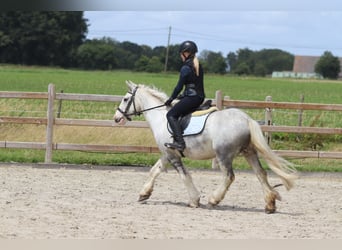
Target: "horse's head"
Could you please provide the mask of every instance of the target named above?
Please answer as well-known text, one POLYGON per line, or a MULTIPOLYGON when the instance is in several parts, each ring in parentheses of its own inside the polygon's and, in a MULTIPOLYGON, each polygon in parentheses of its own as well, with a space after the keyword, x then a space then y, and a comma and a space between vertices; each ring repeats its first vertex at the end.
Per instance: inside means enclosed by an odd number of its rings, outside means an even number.
POLYGON ((131 120, 131 116, 139 114, 139 112, 137 109, 135 101, 135 95, 138 88, 138 86, 134 83, 130 81, 126 81, 126 83, 128 87, 128 91, 123 98, 113 118, 115 122, 121 124, 119 125, 123 125, 128 121, 126 120, 131 120))

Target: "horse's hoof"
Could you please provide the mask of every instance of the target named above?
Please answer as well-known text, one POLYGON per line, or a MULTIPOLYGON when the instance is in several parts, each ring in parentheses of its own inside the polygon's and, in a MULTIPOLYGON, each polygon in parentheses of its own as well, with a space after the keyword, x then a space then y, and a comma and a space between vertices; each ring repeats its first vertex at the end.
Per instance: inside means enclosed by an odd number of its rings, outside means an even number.
POLYGON ((220 201, 218 201, 212 197, 208 200, 208 207, 211 207, 212 208, 218 205, 220 201))
POLYGON ((190 203, 189 202, 188 207, 193 208, 198 208, 200 206, 198 202, 198 204, 190 203))
POLYGON ((216 207, 217 205, 218 204, 214 204, 209 202, 206 206, 208 209, 212 209, 216 207))
POLYGON ((272 214, 276 212, 276 208, 269 208, 265 207, 265 213, 268 214, 272 214))
POLYGON ((150 195, 140 195, 138 201, 139 202, 145 201, 145 200, 149 199, 150 195))
POLYGON ((194 202, 191 202, 187 205, 192 208, 196 208, 200 207, 200 201, 198 198, 198 200, 194 202))

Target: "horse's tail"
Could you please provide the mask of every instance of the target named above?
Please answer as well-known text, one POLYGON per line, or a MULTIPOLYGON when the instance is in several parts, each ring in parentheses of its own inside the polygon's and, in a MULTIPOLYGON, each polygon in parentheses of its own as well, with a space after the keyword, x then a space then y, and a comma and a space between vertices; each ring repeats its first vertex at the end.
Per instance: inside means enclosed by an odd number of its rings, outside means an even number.
POLYGON ((250 118, 248 121, 251 137, 251 143, 261 155, 264 159, 272 171, 279 176, 285 186, 288 190, 292 188, 294 180, 298 178, 296 171, 293 164, 284 159, 273 152, 266 142, 259 125, 256 121, 250 118))

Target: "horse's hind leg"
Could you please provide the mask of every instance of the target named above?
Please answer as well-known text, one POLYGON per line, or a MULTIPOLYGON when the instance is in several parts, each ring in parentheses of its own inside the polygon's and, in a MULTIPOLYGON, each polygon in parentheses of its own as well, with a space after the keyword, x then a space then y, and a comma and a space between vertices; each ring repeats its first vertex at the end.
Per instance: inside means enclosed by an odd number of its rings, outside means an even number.
POLYGON ((150 170, 149 177, 147 181, 144 185, 142 189, 139 194, 139 200, 137 201, 143 201, 149 199, 152 193, 154 185, 156 179, 165 168, 165 165, 163 160, 161 159, 159 159, 150 170))
POLYGON ((200 195, 199 191, 198 191, 193 183, 190 173, 188 172, 182 163, 181 159, 178 157, 173 157, 169 159, 170 162, 177 171, 179 174, 184 184, 187 189, 189 196, 189 206, 192 207, 199 207, 200 195))
POLYGON ((267 178, 267 172, 263 169, 256 152, 252 149, 251 149, 244 153, 245 158, 253 169, 260 183, 261 183, 264 194, 264 198, 266 203, 265 210, 266 213, 274 213, 276 210, 276 200, 281 200, 281 198, 278 192, 273 189, 269 184, 267 178))
POLYGON ((232 167, 232 157, 226 157, 223 161, 219 158, 217 158, 220 168, 223 174, 223 181, 221 185, 212 193, 208 201, 210 206, 214 206, 218 204, 218 203, 222 201, 231 184, 232 184, 235 179, 235 176, 232 167))

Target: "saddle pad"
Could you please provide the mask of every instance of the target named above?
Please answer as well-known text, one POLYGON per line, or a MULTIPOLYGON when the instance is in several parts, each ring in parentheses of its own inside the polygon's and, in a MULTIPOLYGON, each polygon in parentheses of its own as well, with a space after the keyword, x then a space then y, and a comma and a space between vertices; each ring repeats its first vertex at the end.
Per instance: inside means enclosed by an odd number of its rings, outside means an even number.
POLYGON ((183 136, 193 135, 200 134, 203 130, 207 119, 210 113, 207 113, 207 114, 199 116, 192 116, 189 124, 186 128, 183 133, 183 136))
MULTIPOLYGON (((206 121, 208 117, 213 111, 204 115, 198 116, 192 116, 188 125, 185 129, 183 133, 183 136, 187 136, 199 134, 202 132, 205 126, 206 121)), ((174 134, 173 133, 168 123, 168 132, 169 130, 170 134, 174 134)))

